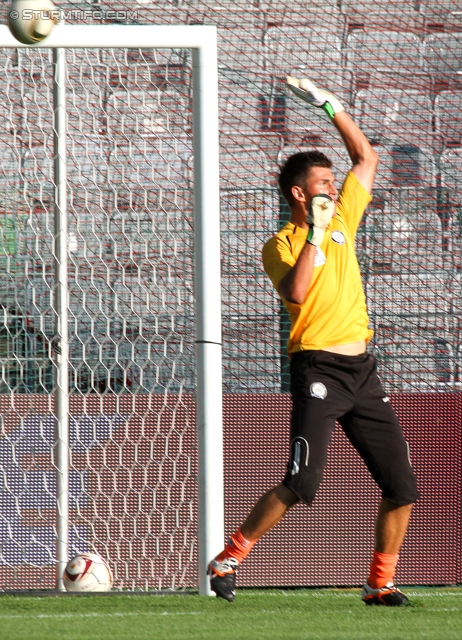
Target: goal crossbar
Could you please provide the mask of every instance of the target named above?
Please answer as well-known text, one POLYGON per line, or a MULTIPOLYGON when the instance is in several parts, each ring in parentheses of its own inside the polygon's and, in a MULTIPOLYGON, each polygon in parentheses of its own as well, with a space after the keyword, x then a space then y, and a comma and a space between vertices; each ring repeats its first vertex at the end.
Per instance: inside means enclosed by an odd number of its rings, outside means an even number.
MULTIPOLYGON (((66 348, 68 344, 67 325, 67 235, 65 177, 66 173, 64 112, 65 100, 64 72, 65 58, 59 51, 72 48, 132 48, 139 49, 168 48, 191 49, 193 64, 193 139, 194 161, 196 348, 197 385, 196 404, 196 420, 199 455, 198 497, 199 503, 198 558, 199 594, 211 595, 206 569, 207 561, 222 548, 224 533, 222 434, 222 406, 220 252, 218 107, 217 41, 216 26, 134 25, 67 25, 61 24, 43 41, 32 48, 54 49, 55 172, 56 302, 58 337, 64 347, 57 361, 56 412, 56 426, 55 461, 57 473, 57 588, 63 590, 62 573, 68 559, 69 493, 69 395, 66 369, 68 365, 66 348)), ((4 24, 0 29, 0 48, 31 48, 19 43, 4 24)))

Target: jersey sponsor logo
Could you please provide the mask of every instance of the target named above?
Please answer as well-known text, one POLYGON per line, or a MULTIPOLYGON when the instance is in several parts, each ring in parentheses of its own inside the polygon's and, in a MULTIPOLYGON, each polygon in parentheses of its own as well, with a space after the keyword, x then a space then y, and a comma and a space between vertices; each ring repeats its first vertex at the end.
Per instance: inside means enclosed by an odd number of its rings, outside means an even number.
POLYGON ((340 231, 336 230, 332 232, 331 236, 332 240, 338 244, 345 244, 346 242, 344 234, 340 231))
POLYGON ((327 396, 327 390, 324 384, 319 382, 315 382, 310 385, 310 393, 312 397, 323 399, 327 396))
POLYGON ((314 261, 314 267, 318 267, 324 265, 326 262, 326 258, 322 250, 318 247, 316 247, 316 249, 314 261))

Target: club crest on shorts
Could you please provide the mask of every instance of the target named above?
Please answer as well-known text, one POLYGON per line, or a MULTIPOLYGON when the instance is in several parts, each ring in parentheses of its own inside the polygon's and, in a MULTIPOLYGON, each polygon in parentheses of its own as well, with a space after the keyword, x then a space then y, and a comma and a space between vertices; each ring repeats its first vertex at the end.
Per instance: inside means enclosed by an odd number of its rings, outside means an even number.
POLYGON ((332 240, 338 244, 345 244, 346 241, 344 236, 342 232, 338 230, 336 230, 332 232, 331 236, 332 240))
POLYGON ((324 384, 320 382, 315 382, 310 385, 310 393, 312 397, 323 399, 327 396, 327 390, 324 384))

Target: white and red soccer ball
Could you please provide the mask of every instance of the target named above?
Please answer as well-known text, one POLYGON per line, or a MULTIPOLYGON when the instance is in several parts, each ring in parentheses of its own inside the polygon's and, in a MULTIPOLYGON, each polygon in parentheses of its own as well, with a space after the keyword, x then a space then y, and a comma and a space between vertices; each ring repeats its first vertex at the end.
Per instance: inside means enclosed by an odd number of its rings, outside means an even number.
POLYGON ((112 572, 106 561, 98 555, 93 553, 79 553, 73 559, 69 561, 65 569, 63 577, 64 586, 68 592, 80 593, 101 592, 106 592, 111 590, 113 582, 112 572))

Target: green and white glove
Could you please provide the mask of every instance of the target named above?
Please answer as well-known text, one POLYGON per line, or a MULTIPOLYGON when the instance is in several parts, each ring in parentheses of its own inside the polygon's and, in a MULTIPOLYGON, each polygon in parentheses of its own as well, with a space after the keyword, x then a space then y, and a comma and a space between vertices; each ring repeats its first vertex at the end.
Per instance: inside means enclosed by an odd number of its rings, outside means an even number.
POLYGON ((310 227, 307 237, 307 242, 317 247, 321 245, 325 231, 335 212, 335 204, 331 197, 326 194, 317 194, 311 199, 308 213, 306 221, 310 227))
POLYGON ((311 105, 322 108, 326 112, 328 116, 332 118, 341 111, 344 111, 344 108, 340 101, 331 93, 322 89, 318 89, 310 80, 305 78, 299 79, 287 75, 287 83, 291 90, 300 98, 311 105))

